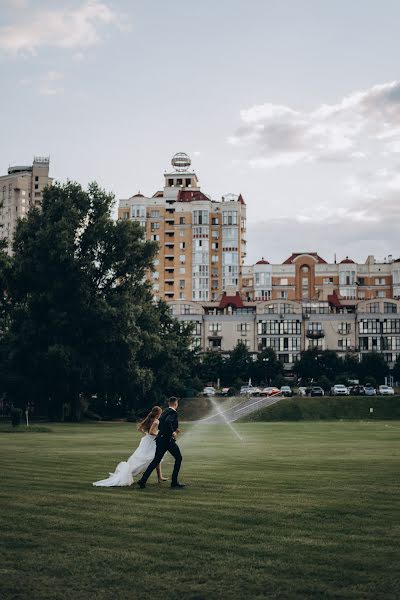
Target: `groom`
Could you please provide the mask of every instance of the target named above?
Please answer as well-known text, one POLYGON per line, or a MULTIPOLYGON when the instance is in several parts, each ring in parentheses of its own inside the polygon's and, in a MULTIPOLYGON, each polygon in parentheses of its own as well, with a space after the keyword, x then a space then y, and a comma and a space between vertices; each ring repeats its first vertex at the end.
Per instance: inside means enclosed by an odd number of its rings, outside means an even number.
POLYGON ((175 459, 175 462, 172 477, 171 488, 178 489, 184 488, 185 484, 178 482, 178 475, 182 461, 182 456, 179 448, 176 442, 176 438, 178 430, 178 418, 177 414, 178 400, 175 396, 168 399, 168 408, 162 414, 159 421, 159 432, 156 438, 156 450, 154 458, 147 468, 142 477, 137 483, 141 489, 145 488, 147 480, 152 472, 160 463, 166 452, 169 451, 175 459))

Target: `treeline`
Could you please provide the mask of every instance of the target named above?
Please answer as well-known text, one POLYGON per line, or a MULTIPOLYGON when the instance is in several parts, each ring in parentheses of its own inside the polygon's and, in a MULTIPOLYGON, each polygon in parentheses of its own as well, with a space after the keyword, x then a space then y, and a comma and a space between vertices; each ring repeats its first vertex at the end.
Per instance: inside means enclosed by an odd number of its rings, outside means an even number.
MULTIPOLYGON (((306 385, 313 383, 328 390, 336 383, 348 384, 352 380, 358 380, 362 383, 370 383, 375 386, 384 382, 384 378, 390 374, 390 370, 382 355, 374 352, 363 354, 361 362, 353 353, 341 358, 334 351, 313 349, 303 352, 299 361, 295 363, 293 371, 299 384, 306 385)), ((216 384, 219 380, 222 386, 237 388, 251 380, 253 385, 269 385, 280 386, 286 383, 284 366, 279 360, 273 348, 268 348, 258 354, 255 362, 245 345, 239 342, 231 353, 224 355, 210 351, 203 355, 200 367, 200 376, 204 384, 216 384)), ((400 359, 398 359, 392 373, 395 380, 400 380, 400 359)))
POLYGON ((3 403, 22 408, 28 405, 38 414, 55 419, 80 419, 82 412, 109 417, 116 417, 138 412, 155 403, 161 403, 171 394, 186 395, 196 380, 197 356, 191 349, 191 326, 180 323, 172 317, 166 303, 153 303, 151 289, 145 278, 146 271, 152 267, 157 245, 143 239, 143 232, 138 223, 131 221, 116 221, 111 218, 114 198, 92 183, 87 191, 75 183, 54 185, 45 191, 41 209, 32 208, 26 218, 18 222, 10 256, 3 241, 0 251, 0 284, 3 291, 0 298, 0 378, 3 403))

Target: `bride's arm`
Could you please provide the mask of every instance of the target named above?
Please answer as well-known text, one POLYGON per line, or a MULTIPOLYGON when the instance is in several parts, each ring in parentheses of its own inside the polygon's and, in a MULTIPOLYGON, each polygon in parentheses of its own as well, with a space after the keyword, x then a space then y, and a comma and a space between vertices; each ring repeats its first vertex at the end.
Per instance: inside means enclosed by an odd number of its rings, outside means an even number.
POLYGON ((158 434, 158 430, 159 420, 157 419, 155 419, 152 424, 150 429, 149 430, 149 434, 155 436, 158 434))

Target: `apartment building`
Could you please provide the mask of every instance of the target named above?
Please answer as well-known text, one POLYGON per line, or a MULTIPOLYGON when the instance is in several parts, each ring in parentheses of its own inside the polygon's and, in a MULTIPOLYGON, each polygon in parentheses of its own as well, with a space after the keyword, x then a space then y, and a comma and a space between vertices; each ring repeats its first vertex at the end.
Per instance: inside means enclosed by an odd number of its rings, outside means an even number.
POLYGON ((32 165, 28 166, 19 165, 9 167, 6 175, 0 176, 0 197, 1 201, 0 206, 0 240, 5 238, 11 242, 19 218, 24 218, 31 207, 40 205, 42 201, 42 196, 44 188, 51 184, 52 180, 49 176, 49 157, 35 157, 32 165))
POLYGON ((281 264, 271 264, 263 258, 254 265, 242 267, 242 293, 247 300, 292 300, 303 301, 312 300, 338 302, 343 306, 354 306, 360 301, 376 298, 400 298, 400 259, 395 260, 390 256, 383 262, 376 261, 373 256, 369 256, 363 264, 357 263, 348 257, 337 263, 328 263, 315 252, 310 253, 294 253, 281 264))
POLYGON ((228 194, 218 201, 202 191, 196 173, 192 170, 190 158, 185 153, 178 153, 171 159, 172 170, 164 174, 164 188, 149 196, 138 193, 131 197, 119 201, 118 218, 135 220, 143 227, 146 239, 158 242, 159 250, 154 263, 154 271, 148 276, 151 280, 155 299, 199 301, 216 301, 224 291, 234 294, 242 288, 241 276, 246 244, 246 205, 241 195, 228 194))
POLYGON ((197 348, 204 351, 213 350, 228 352, 240 341, 255 355, 264 349, 270 347, 274 349, 287 370, 291 371, 301 352, 308 349, 335 350, 341 357, 350 352, 360 359, 364 353, 374 351, 381 352, 391 368, 400 354, 400 300, 392 299, 380 299, 364 300, 353 307, 341 305, 335 302, 312 300, 298 301, 290 300, 244 301, 238 293, 233 296, 223 295, 219 302, 206 303, 174 301, 170 303, 172 312, 180 321, 193 323, 194 343, 197 348))

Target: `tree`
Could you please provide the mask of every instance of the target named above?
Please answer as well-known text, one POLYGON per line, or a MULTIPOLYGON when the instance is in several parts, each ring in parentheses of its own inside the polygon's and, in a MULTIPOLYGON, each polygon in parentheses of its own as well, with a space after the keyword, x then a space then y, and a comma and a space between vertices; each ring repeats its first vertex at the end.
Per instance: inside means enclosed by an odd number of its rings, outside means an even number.
POLYGON ((41 210, 32 207, 25 220, 19 221, 13 245, 13 255, 7 270, 6 288, 10 304, 10 324, 6 336, 10 359, 7 366, 11 375, 9 394, 16 400, 33 399, 56 416, 61 416, 65 404, 69 405, 75 418, 79 418, 81 396, 97 395, 106 398, 126 398, 134 393, 140 383, 145 388, 151 385, 152 367, 140 365, 137 357, 145 337, 140 321, 144 308, 151 304, 151 293, 145 278, 146 270, 150 269, 157 245, 143 240, 142 231, 137 223, 130 221, 113 221, 110 216, 114 198, 92 183, 86 192, 76 182, 63 185, 56 184, 44 192, 41 210))
POLYGON ((363 382, 368 383, 370 378, 374 378, 378 384, 378 385, 384 382, 384 378, 389 374, 389 369, 388 365, 385 361, 383 355, 376 352, 370 352, 363 355, 360 365, 360 374, 363 382))
POLYGON ((352 354, 347 353, 343 359, 343 368, 342 366, 343 373, 347 379, 355 379, 359 377, 360 364, 356 356, 352 354))
POLYGON ((263 384, 270 385, 273 379, 277 378, 279 376, 283 376, 284 370, 282 363, 279 360, 274 349, 270 347, 268 347, 258 354, 252 370, 255 381, 259 384, 263 384))
POLYGON ((398 356, 393 368, 393 376, 395 381, 400 382, 400 355, 398 356))
POLYGON ((302 353, 300 360, 294 365, 294 370, 298 376, 303 380, 316 380, 320 377, 323 376, 332 381, 342 372, 342 363, 335 352, 330 350, 321 351, 317 348, 313 348, 302 353))
POLYGON ((206 385, 210 383, 217 384, 218 379, 222 380, 222 378, 225 373, 225 365, 223 357, 221 353, 216 351, 209 350, 203 354, 201 361, 200 368, 200 374, 202 382, 206 385))
POLYGON ((224 378, 228 384, 232 384, 235 380, 247 381, 251 376, 252 358, 246 346, 242 341, 238 341, 234 349, 230 352, 229 357, 226 361, 225 366, 225 376, 224 378))

